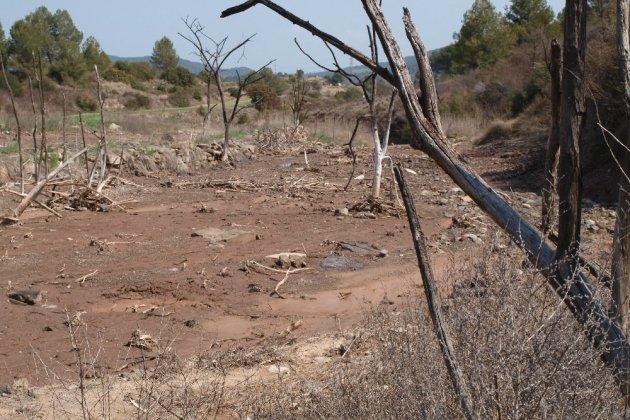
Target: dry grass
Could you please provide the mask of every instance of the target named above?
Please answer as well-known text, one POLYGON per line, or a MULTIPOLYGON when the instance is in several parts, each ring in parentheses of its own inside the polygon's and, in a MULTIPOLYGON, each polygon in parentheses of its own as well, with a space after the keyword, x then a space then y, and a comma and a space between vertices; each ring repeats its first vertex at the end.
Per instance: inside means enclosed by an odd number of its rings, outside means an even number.
MULTIPOLYGON (((565 306, 534 271, 514 267, 515 255, 494 249, 474 266, 459 271, 459 289, 443 306, 459 360, 475 402, 475 410, 480 418, 513 419, 574 418, 623 418, 624 406, 610 372, 600 362, 599 354, 590 344, 565 306)), ((381 311, 372 314, 362 328, 361 338, 328 374, 315 378, 311 377, 278 384, 274 389, 267 387, 252 398, 248 413, 253 418, 340 418, 370 419, 463 418, 447 375, 425 305, 416 301, 400 312, 381 311)))

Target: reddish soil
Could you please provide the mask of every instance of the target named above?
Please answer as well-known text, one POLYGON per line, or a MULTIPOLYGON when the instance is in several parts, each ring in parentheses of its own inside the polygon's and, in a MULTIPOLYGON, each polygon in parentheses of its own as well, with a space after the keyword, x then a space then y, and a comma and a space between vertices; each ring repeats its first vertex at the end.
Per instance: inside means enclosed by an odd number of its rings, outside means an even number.
MULTIPOLYGON (((22 224, 0 228, 0 275, 7 290, 40 290, 45 294, 42 303, 32 306, 14 304, 3 298, 0 305, 4 321, 0 326, 0 384, 13 383, 16 378, 27 378, 32 385, 50 384, 52 376, 76 377, 75 355, 69 328, 63 324, 78 311, 82 313, 77 336, 91 338, 80 346, 91 346, 101 368, 112 373, 143 354, 141 350, 125 346, 136 328, 156 338, 162 350, 168 347, 184 358, 211 350, 265 345, 266 341, 283 333, 294 321, 303 321, 295 333, 296 339, 323 335, 353 326, 375 305, 390 305, 394 309, 416 295, 420 281, 411 240, 403 213, 377 213, 374 219, 335 216, 334 210, 363 202, 369 190, 368 181, 355 181, 350 191, 343 191, 350 167, 341 149, 323 149, 309 156, 311 171, 305 171, 303 155, 261 155, 236 167, 216 167, 190 177, 164 176, 135 178, 123 175, 138 185, 121 185, 105 190, 105 195, 125 203, 106 212, 64 211, 62 220, 38 208, 26 211, 22 224), (283 298, 269 295, 285 273, 245 267, 249 260, 271 267, 275 262, 266 255, 290 251, 307 253, 306 270, 291 274, 280 290, 283 298), (228 241, 223 248, 209 247, 208 239, 190 236, 193 231, 209 227, 252 231, 258 239, 228 241), (356 271, 338 272, 322 270, 319 262, 331 255, 343 255, 362 262, 366 267, 356 271), (338 241, 363 241, 388 250, 388 257, 363 256, 338 248, 338 241), (216 186, 219 180, 232 180, 234 188, 216 186)), ((431 252, 443 296, 449 294, 452 284, 448 271, 469 257, 479 254, 483 246, 472 237, 491 242, 491 224, 437 167, 421 153, 404 146, 393 146, 390 154, 415 172, 407 175, 431 252)), ((586 209, 585 217, 597 217, 597 224, 584 234, 586 244, 607 242, 614 218, 608 209, 586 209)), ((532 220, 538 220, 537 195, 530 191, 512 192, 507 189, 511 201, 532 220)), ((482 170, 503 171, 513 162, 481 153, 470 153, 474 165, 482 170)), ((365 149, 357 171, 369 177, 368 153, 365 149)), ((15 207, 14 198, 4 193, 0 206, 6 210, 15 207)), ((519 151, 518 159, 528 158, 519 151)))
MULTIPOLYGON (((1 228, 0 271, 5 287, 14 290, 41 290, 45 296, 40 304, 32 306, 14 304, 5 299, 0 304, 4 321, 0 327, 0 385, 26 376, 32 385, 50 382, 50 371, 62 377, 76 369, 70 334, 64 322, 78 311, 82 312, 79 332, 87 331, 92 348, 101 348, 100 365, 111 372, 142 352, 125 346, 137 327, 185 357, 219 346, 252 346, 285 330, 293 321, 302 320, 301 334, 309 336, 351 326, 372 306, 385 302, 393 306, 402 302, 420 281, 406 220, 393 214, 377 214, 376 220, 334 216, 334 208, 347 207, 364 200, 368 185, 355 182, 350 192, 343 192, 348 170, 346 159, 336 151, 309 155, 312 171, 303 171, 303 156, 261 156, 258 160, 245 162, 236 169, 223 167, 192 177, 132 178, 139 186, 123 185, 104 192, 116 200, 133 200, 106 212, 64 211, 62 220, 42 210, 29 209, 19 225, 1 228), (243 269, 250 259, 271 267, 275 263, 265 255, 288 251, 306 252, 308 270, 292 274, 280 290, 284 299, 269 296, 284 273, 243 269), (259 239, 241 243, 229 240, 223 248, 209 248, 207 239, 190 236, 196 230, 210 227, 253 231, 259 239), (319 261, 332 254, 346 255, 366 264, 363 270, 344 272, 324 271, 319 261), (334 241, 363 241, 388 250, 387 258, 363 256, 339 249, 334 241), (249 190, 200 187, 205 181, 221 179, 249 181, 249 190), (76 279, 99 270, 81 282, 76 279), (154 312, 142 313, 156 306, 154 312), (199 212, 203 205, 209 211, 199 212)), ((407 158, 407 165, 423 176, 410 176, 411 185, 418 191, 430 183, 432 189, 452 187, 436 167, 417 152, 401 147, 394 152, 407 158)), ((452 223, 440 209, 417 202, 429 240, 452 223)), ((14 207, 13 199, 3 194, 2 208, 14 207)))

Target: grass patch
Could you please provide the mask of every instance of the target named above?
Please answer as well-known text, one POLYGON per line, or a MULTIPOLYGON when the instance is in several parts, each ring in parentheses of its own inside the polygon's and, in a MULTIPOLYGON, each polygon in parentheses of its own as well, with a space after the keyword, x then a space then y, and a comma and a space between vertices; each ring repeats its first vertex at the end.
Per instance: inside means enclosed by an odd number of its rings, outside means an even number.
POLYGON ((1 147, 0 148, 0 155, 5 155, 14 154, 18 153, 19 148, 17 142, 15 143, 11 143, 5 146, 1 147))

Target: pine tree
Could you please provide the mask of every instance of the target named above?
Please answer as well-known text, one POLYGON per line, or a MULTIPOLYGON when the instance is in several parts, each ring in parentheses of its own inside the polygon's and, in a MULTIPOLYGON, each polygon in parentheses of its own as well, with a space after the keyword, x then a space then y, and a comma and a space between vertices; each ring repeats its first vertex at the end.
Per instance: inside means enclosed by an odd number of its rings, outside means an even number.
POLYGON ((460 73, 468 70, 491 65, 507 55, 515 42, 515 36, 504 17, 496 11, 493 5, 487 0, 475 0, 471 8, 464 15, 461 30, 454 35, 455 42, 449 53, 452 65, 451 72, 460 73))
POLYGON ((153 53, 151 57, 151 64, 162 73, 175 70, 178 66, 179 58, 172 42, 168 37, 164 37, 154 43, 153 53))

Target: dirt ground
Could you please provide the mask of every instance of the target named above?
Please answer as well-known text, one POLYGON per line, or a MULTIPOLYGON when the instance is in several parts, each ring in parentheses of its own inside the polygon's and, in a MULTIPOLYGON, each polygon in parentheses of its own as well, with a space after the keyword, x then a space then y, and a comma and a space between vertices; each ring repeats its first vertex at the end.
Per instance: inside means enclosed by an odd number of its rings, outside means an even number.
MULTIPOLYGON (((54 378, 76 378, 76 359, 69 321, 75 331, 87 332, 99 371, 123 375, 133 371, 138 357, 166 348, 184 359, 214 349, 253 348, 266 345, 270 338, 290 334, 297 343, 347 330, 378 304, 391 306, 392 310, 418 295, 421 282, 404 212, 387 207, 386 213, 352 210, 354 204, 365 203, 369 188, 368 151, 364 151, 357 175, 365 171, 365 180, 355 180, 349 191, 342 190, 348 178, 349 160, 341 148, 325 148, 308 155, 309 169, 302 154, 261 155, 232 167, 219 165, 192 176, 163 175, 147 177, 122 176, 125 180, 103 192, 120 205, 111 205, 104 211, 63 211, 61 219, 41 209, 29 208, 19 225, 0 227, 0 276, 5 291, 34 290, 43 292, 43 301, 31 306, 0 300, 0 384, 12 384, 25 378, 31 387, 50 385, 54 378), (284 252, 304 253, 307 257, 289 273, 269 255, 284 252), (149 351, 127 346, 135 329, 150 335, 158 343, 149 351), (238 233, 235 238, 216 242, 192 233, 209 228, 238 233), (321 263, 329 256, 342 256, 356 266, 340 271, 326 269, 321 263), (339 242, 371 244, 376 252, 366 255, 343 248, 339 242), (272 295, 275 285, 287 276, 278 293, 272 295), (334 210, 348 208, 348 215, 334 210)), ((411 170, 406 175, 413 192, 444 297, 452 291, 451 273, 456 264, 481 255, 485 245, 497 240, 491 223, 457 187, 423 154, 406 146, 392 146, 391 155, 411 170)), ((595 206, 586 209, 585 217, 595 219, 585 233, 586 240, 607 243, 614 221, 612 209, 595 206)), ((512 191, 502 183, 501 187, 512 203, 534 221, 538 220, 539 199, 535 191, 512 191)), ((481 170, 501 171, 501 159, 472 155, 473 164, 481 170)), ((14 208, 16 199, 4 193, 0 200, 2 209, 14 208)), ((384 202, 394 204, 388 175, 385 185, 384 202)))

